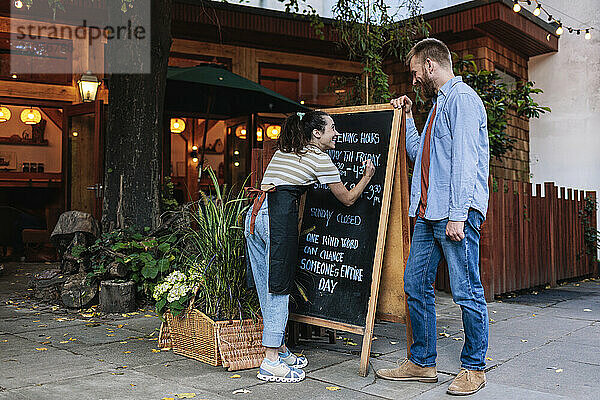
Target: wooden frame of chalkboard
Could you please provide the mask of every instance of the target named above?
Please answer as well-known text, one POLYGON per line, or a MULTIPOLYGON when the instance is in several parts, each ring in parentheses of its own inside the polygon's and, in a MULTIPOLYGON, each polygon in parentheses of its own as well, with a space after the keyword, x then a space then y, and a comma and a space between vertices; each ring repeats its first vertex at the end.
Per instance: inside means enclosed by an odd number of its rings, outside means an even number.
POLYGON ((328 151, 340 172, 343 182, 349 187, 356 183, 362 175, 360 167, 368 157, 376 163, 376 173, 358 201, 352 206, 346 208, 337 201, 326 187, 316 184, 308 193, 302 215, 302 232, 300 236, 299 263, 296 273, 297 280, 308 298, 306 302, 297 301, 290 315, 290 320, 362 335, 363 339, 359 372, 360 376, 366 376, 377 306, 392 193, 402 189, 394 187, 402 117, 402 112, 386 104, 324 109, 332 116, 339 134, 335 150, 328 151), (378 124, 375 129, 368 124, 378 124))

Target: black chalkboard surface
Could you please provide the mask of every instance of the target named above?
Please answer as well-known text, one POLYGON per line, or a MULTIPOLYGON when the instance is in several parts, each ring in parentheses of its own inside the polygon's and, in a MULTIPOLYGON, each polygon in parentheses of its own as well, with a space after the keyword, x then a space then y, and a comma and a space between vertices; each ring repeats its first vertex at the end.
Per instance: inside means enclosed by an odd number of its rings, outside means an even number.
POLYGON ((349 190, 362 178, 362 162, 371 158, 377 170, 360 198, 351 207, 346 207, 335 198, 327 186, 315 184, 307 194, 299 243, 299 259, 296 271, 296 280, 306 294, 308 302, 299 297, 292 305, 292 313, 315 317, 361 327, 365 327, 373 273, 373 269, 384 190, 389 147, 394 115, 393 110, 332 114, 338 133, 335 150, 330 150, 329 155, 340 171, 341 179, 349 190))

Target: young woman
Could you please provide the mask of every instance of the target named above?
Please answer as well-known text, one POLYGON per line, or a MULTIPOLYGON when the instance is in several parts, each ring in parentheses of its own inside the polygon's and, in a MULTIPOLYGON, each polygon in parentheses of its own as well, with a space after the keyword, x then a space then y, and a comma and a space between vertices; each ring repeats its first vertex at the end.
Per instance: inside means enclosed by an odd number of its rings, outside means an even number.
POLYGON ((278 148, 266 170, 261 183, 261 195, 255 199, 253 208, 247 213, 245 231, 251 274, 258 293, 264 324, 262 344, 266 349, 266 356, 260 367, 258 378, 266 381, 289 382, 299 382, 306 376, 302 368, 309 364, 304 356, 296 356, 287 349, 284 343, 284 335, 288 317, 289 295, 294 283, 294 272, 296 267, 299 230, 298 225, 299 203, 301 195, 313 184, 318 183, 327 185, 337 199, 348 207, 357 200, 375 172, 374 164, 369 159, 364 165, 363 177, 353 189, 347 190, 340 178, 339 172, 325 151, 334 148, 337 134, 333 120, 327 113, 321 111, 293 114, 284 123, 278 142, 278 148))

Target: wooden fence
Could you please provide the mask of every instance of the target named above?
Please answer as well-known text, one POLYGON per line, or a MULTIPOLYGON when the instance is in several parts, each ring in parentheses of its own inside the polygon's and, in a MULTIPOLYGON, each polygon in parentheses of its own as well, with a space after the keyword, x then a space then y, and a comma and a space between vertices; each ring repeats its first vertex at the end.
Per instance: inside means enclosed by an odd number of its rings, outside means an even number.
MULTIPOLYGON (((487 218, 482 227, 480 246, 480 269, 481 277, 487 299, 492 300, 495 295, 546 285, 555 286, 557 281, 586 276, 598 273, 595 257, 587 255, 584 240, 584 227, 578 212, 585 206, 585 196, 596 198, 596 191, 586 192, 563 187, 558 188, 551 182, 545 182, 542 196, 542 184, 535 184, 535 196, 532 191, 532 184, 501 179, 497 179, 490 186, 490 198, 487 218)), ((439 267, 436 287, 441 290, 450 291, 450 286, 446 264, 442 262, 439 267)), ((597 227, 595 212, 591 223, 597 227)))

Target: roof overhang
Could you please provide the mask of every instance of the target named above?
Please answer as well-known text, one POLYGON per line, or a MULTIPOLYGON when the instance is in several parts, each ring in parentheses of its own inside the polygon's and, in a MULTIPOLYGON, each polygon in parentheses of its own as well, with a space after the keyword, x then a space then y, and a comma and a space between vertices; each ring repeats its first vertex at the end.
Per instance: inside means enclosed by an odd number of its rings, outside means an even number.
POLYGON ((426 14, 422 17, 431 25, 430 34, 448 43, 453 43, 465 40, 486 36, 492 37, 505 46, 528 58, 534 56, 558 51, 558 37, 555 32, 557 24, 548 24, 523 8, 519 13, 515 13, 512 9, 513 2, 509 0, 474 0, 426 14))

